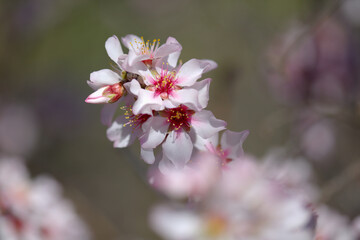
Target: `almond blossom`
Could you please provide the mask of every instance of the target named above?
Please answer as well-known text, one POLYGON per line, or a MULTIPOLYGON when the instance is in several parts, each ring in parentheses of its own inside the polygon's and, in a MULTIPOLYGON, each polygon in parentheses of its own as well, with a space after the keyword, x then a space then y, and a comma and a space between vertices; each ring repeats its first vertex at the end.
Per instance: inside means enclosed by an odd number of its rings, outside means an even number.
MULTIPOLYGON (((115 119, 115 120, 107 130, 107 136, 110 141, 114 142, 114 147, 119 148, 124 148, 130 146, 135 140, 140 138, 144 133, 143 128, 143 124, 149 120, 152 115, 148 114, 134 114, 132 108, 133 102, 134 102, 133 98, 129 97, 124 105, 120 108, 123 113, 115 119)), ((155 157, 153 155, 151 151, 149 157, 142 157, 147 163, 151 164, 155 161, 155 157)), ((146 154, 146 151, 142 149, 142 153, 146 154)), ((112 116, 107 116, 107 118, 111 117, 112 116)))
POLYGON ((215 134, 212 138, 205 139, 198 137, 195 145, 199 150, 208 151, 213 154, 217 155, 221 161, 221 165, 225 166, 234 159, 238 159, 244 155, 244 152, 242 147, 243 143, 246 139, 249 134, 249 130, 245 130, 241 132, 235 132, 227 130, 222 133, 221 139, 219 143, 219 134, 215 134))
POLYGON ((163 156, 160 164, 168 164, 176 168, 183 168, 190 159, 197 136, 204 138, 209 138, 218 132, 224 129, 226 125, 225 121, 216 118, 211 111, 203 110, 197 112, 184 105, 181 105, 176 108, 166 109, 160 112, 158 116, 153 116, 143 125, 144 133, 140 138, 141 147, 151 153, 148 156, 152 157, 151 151, 161 144, 163 152, 163 156))
POLYGON ((316 234, 316 240, 356 240, 360 238, 360 233, 356 227, 356 221, 354 226, 346 216, 341 215, 334 210, 326 206, 320 206, 316 211, 318 216, 318 220, 316 234))
POLYGON ((72 204, 67 200, 63 199, 61 186, 53 179, 47 176, 38 176, 32 181, 21 159, 2 157, 0 160, 0 239, 13 240, 21 239, 26 240, 87 240, 91 239, 90 233, 85 225, 77 215, 72 204))
POLYGON ((278 148, 273 148, 263 157, 261 167, 263 172, 268 175, 270 179, 281 182, 281 184, 285 185, 290 192, 297 195, 305 201, 311 202, 315 202, 319 199, 320 191, 314 183, 314 172, 312 167, 306 159, 302 157, 290 157, 286 154, 286 150, 280 147, 278 148))
POLYGON ((162 60, 167 59, 169 63, 173 66, 175 66, 181 51, 182 47, 176 39, 170 36, 163 45, 160 45, 160 39, 154 39, 151 43, 149 40, 145 41, 143 37, 139 38, 139 37, 135 35, 129 34, 122 38, 122 42, 129 50, 128 54, 123 59, 121 65, 126 71, 135 73, 139 73, 140 70, 145 70, 154 66, 157 62, 162 60))
POLYGON ((171 198, 180 199, 189 198, 193 200, 199 200, 208 194, 211 188, 215 183, 218 176, 221 173, 217 156, 208 152, 197 152, 191 162, 182 169, 172 168, 160 168, 160 170, 153 170, 149 173, 151 185, 171 198))
POLYGON ((247 157, 237 161, 232 162, 230 168, 223 169, 221 174, 213 176, 213 183, 208 190, 208 196, 201 201, 188 205, 164 204, 158 206, 153 211, 150 217, 152 228, 165 239, 172 240, 195 239, 203 240, 207 239, 232 240, 238 239, 267 240, 291 239, 312 240, 312 229, 307 227, 313 215, 304 202, 295 195, 290 194, 285 187, 267 178, 259 166, 253 159, 247 157))
POLYGON ((209 89, 210 79, 206 79, 200 82, 199 83, 200 89, 197 85, 193 86, 202 74, 213 69, 217 66, 215 62, 208 60, 201 60, 193 59, 180 66, 178 70, 168 65, 156 66, 156 69, 149 69, 145 71, 139 71, 142 77, 145 85, 144 90, 138 81, 131 81, 130 90, 138 98, 134 105, 134 113, 148 113, 153 110, 159 111, 168 108, 174 108, 182 104, 187 106, 195 110, 200 110, 207 106, 208 92, 204 94, 199 94, 199 91, 203 88, 209 89))

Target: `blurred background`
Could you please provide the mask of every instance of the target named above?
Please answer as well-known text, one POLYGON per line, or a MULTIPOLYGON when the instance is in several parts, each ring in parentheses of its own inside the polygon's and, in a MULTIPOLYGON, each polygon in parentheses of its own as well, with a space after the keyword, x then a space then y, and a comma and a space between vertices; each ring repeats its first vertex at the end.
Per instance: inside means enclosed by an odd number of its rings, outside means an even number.
POLYGON ((244 146, 245 152, 261 158, 274 147, 284 148, 290 157, 303 156, 313 165, 316 173, 316 182, 325 192, 322 200, 332 205, 341 212, 353 217, 360 213, 359 167, 360 121, 359 107, 360 21, 360 1, 291 0, 254 1, 244 0, 173 0, 117 0, 102 1, 80 0, 1 0, 0 5, 0 149, 2 153, 24 156, 32 174, 50 173, 64 186, 67 197, 74 201, 80 214, 89 225, 96 239, 158 239, 147 226, 149 208, 162 197, 148 187, 143 178, 147 166, 139 160, 138 144, 129 149, 114 149, 106 137, 106 128, 100 122, 101 106, 85 104, 84 100, 92 92, 86 83, 92 71, 111 67, 104 46, 106 39, 114 34, 119 37, 134 34, 151 40, 158 37, 163 43, 168 36, 175 37, 184 47, 180 58, 185 62, 192 58, 213 59, 220 67, 204 76, 213 78, 210 90, 210 102, 208 107, 217 117, 228 122, 228 128, 234 131, 251 130, 244 146))

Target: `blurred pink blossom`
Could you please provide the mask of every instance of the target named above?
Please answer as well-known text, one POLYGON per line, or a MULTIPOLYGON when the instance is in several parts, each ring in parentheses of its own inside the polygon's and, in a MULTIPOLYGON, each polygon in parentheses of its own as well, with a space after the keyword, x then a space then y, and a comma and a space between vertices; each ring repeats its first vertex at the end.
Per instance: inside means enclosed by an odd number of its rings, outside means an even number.
POLYGON ((207 197, 201 201, 186 206, 166 204, 155 207, 150 217, 150 223, 154 230, 163 237, 170 240, 195 239, 257 239, 261 240, 266 239, 272 240, 287 239, 312 240, 312 230, 307 227, 312 215, 301 199, 287 191, 286 187, 268 178, 257 163, 252 158, 246 157, 240 160, 230 163, 230 167, 222 170, 222 174, 214 175, 207 197))
POLYGON ((19 239, 28 240, 86 240, 91 239, 90 234, 87 228, 77 215, 72 204, 68 200, 63 199, 61 186, 53 179, 47 176, 40 176, 32 180, 21 160, 12 158, 0 157, 0 239, 13 240, 19 239))
POLYGON ((316 210, 318 217, 316 236, 316 240, 355 240, 359 239, 360 235, 353 226, 350 221, 347 217, 340 214, 330 208, 326 206, 321 206, 316 210))

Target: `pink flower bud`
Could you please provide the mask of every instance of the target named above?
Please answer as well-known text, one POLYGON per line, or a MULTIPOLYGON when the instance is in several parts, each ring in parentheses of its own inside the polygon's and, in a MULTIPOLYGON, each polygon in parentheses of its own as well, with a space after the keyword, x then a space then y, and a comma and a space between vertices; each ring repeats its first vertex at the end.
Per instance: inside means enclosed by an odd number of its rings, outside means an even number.
POLYGON ((122 97, 124 93, 124 89, 123 84, 119 82, 115 84, 106 86, 98 89, 98 90, 93 93, 89 95, 85 101, 87 103, 97 104, 108 103, 113 103, 117 101, 122 97))

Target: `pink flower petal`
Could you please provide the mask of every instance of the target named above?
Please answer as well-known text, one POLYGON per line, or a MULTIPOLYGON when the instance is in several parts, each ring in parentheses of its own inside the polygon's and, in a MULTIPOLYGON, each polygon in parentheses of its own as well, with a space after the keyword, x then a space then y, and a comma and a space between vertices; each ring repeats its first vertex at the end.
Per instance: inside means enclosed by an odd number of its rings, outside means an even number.
POLYGON ((155 158, 154 154, 153 149, 147 149, 141 148, 141 152, 140 153, 142 158, 145 162, 149 164, 153 164, 155 162, 155 158))
POLYGON ((155 116, 148 119, 142 126, 144 133, 140 138, 141 147, 145 149, 152 149, 157 147, 164 140, 167 133, 168 127, 168 123, 167 123, 165 118, 159 116, 155 116))
POLYGON ((177 73, 178 81, 178 85, 181 86, 191 86, 201 77, 203 73, 207 72, 217 67, 217 64, 213 61, 209 60, 205 60, 191 59, 182 66, 179 70, 178 75, 177 73))
POLYGON ((120 42, 116 35, 113 36, 107 39, 106 44, 105 42, 105 47, 109 57, 116 63, 118 63, 118 60, 120 56, 124 54, 120 44, 120 42))
POLYGON ((242 147, 243 143, 249 134, 249 131, 247 130, 240 132, 235 132, 227 130, 223 133, 221 140, 221 147, 224 151, 229 149, 229 155, 226 157, 234 159, 244 156, 244 152, 242 147))
POLYGON ((217 63, 211 60, 205 59, 201 60, 199 60, 201 68, 203 68, 203 73, 209 72, 210 71, 218 67, 217 63))
POLYGON ((196 142, 195 140, 194 146, 198 149, 202 151, 209 151, 213 153, 216 153, 216 149, 215 151, 214 146, 216 147, 218 145, 219 139, 219 133, 215 133, 214 135, 209 138, 206 139, 201 137, 198 135, 196 135, 196 142))
POLYGON ((106 86, 97 90, 88 96, 85 101, 87 103, 95 104, 99 104, 108 103, 110 99, 110 98, 103 96, 103 91, 108 87, 106 86))
POLYGON ((154 58, 159 58, 167 56, 172 53, 179 52, 182 50, 182 46, 178 43, 176 39, 172 38, 169 37, 166 43, 162 45, 155 51, 155 55, 154 58))
POLYGON ((135 115, 142 113, 143 114, 147 114, 152 115, 152 110, 159 111, 163 110, 164 108, 161 97, 160 96, 156 96, 155 97, 154 92, 142 89, 139 89, 138 94, 138 98, 135 102, 132 110, 135 115))
MULTIPOLYGON (((178 60, 181 53, 181 48, 180 50, 169 54, 168 56, 164 57, 164 60, 162 60, 163 62, 166 57, 166 61, 172 69, 176 67, 177 65, 178 60)), ((172 37, 168 37, 167 41, 165 42, 168 44, 179 44, 182 49, 182 47, 181 46, 176 39, 172 37)))
POLYGON ((101 116, 101 120, 102 124, 107 125, 105 126, 110 126, 111 124, 115 113, 118 108, 119 104, 119 101, 116 102, 112 104, 105 104, 103 108, 102 107, 101 116))
POLYGON ((199 107, 198 96, 198 91, 194 89, 190 88, 185 88, 175 91, 171 96, 170 94, 169 98, 174 105, 175 106, 177 106, 181 104, 185 105, 191 109, 196 110, 198 111, 202 109, 202 108, 199 107))
POLYGON ((178 81, 178 85, 181 86, 192 86, 201 76, 203 72, 203 70, 201 67, 199 60, 195 59, 192 59, 190 60, 184 64, 182 66, 179 70, 178 74, 177 75, 178 81))
POLYGON ((197 82, 191 87, 195 89, 198 91, 198 100, 200 109, 206 108, 207 104, 208 106, 209 96, 209 89, 211 81, 210 77, 209 79, 208 77, 207 79, 197 82))
POLYGON ((181 208, 183 209, 171 208, 170 206, 160 205, 153 209, 150 218, 150 223, 155 232, 159 234, 165 239, 175 240, 194 239, 198 239, 201 230, 204 226, 201 218, 193 211, 187 209, 181 208))
POLYGON ((162 145, 163 153, 175 166, 177 168, 183 168, 185 165, 190 159, 192 152, 193 148, 193 144, 191 139, 190 137, 186 132, 182 131, 173 131, 171 132, 170 132, 166 140, 162 145))
POLYGON ((133 143, 139 135, 139 132, 128 125, 125 125, 128 121, 123 114, 122 116, 119 116, 107 130, 107 136, 109 140, 114 142, 114 147, 119 148, 123 148, 127 147, 133 143))
POLYGON ((212 136, 226 127, 226 122, 215 118, 212 112, 205 110, 201 110, 203 111, 197 112, 192 116, 191 124, 197 134, 206 139, 212 136))
POLYGON ((133 81, 124 84, 125 88, 131 93, 136 96, 138 96, 140 89, 142 89, 138 81, 136 80, 131 80, 133 81))
POLYGON ((131 34, 127 35, 125 37, 121 38, 121 40, 124 46, 128 48, 129 49, 131 49, 132 48, 130 43, 134 44, 135 41, 140 42, 142 42, 141 38, 138 37, 138 36, 131 34))
MULTIPOLYGON (((127 62, 128 60, 128 64, 130 67, 134 65, 135 63, 140 62, 144 60, 145 60, 149 59, 149 55, 144 54, 143 56, 143 54, 137 55, 135 51, 133 51, 130 47, 129 51, 128 56, 127 62)), ((143 63, 142 65, 144 65, 143 63)))
POLYGON ((90 80, 86 83, 95 90, 108 85, 112 85, 118 83, 120 80, 120 76, 116 73, 111 70, 107 69, 103 69, 101 70, 92 72, 90 75, 90 80))

